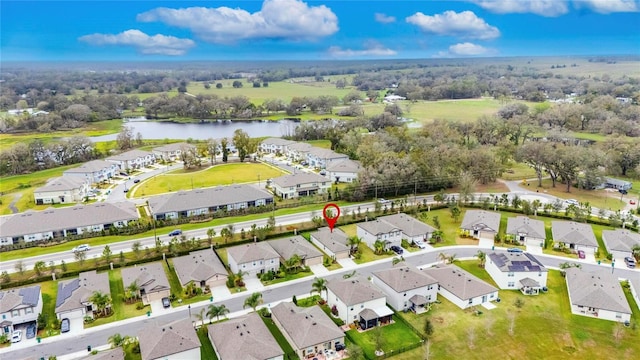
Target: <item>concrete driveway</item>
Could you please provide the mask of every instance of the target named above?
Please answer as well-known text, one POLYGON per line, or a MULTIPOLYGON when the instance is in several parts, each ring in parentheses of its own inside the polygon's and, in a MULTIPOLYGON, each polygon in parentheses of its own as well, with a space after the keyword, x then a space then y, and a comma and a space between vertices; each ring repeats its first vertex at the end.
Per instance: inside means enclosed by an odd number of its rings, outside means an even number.
POLYGON ((494 239, 492 239, 480 238, 479 240, 478 247, 480 248, 491 249, 494 245, 494 239))
POLYGON ((345 259, 338 259, 337 261, 343 268, 347 269, 354 268, 358 266, 352 259, 348 258, 343 258, 345 259))
POLYGON ((322 264, 317 264, 315 265, 311 265, 310 268, 314 275, 324 275, 329 274, 329 272, 327 268, 322 264))
POLYGON ((171 309, 171 307, 165 309, 162 304, 162 300, 157 300, 155 301, 150 302, 151 312, 156 315, 159 314, 163 314, 169 312, 171 309))
POLYGON ((214 298, 214 300, 222 298, 226 298, 230 296, 231 294, 230 289, 225 286, 217 286, 212 288, 211 289, 211 294, 214 298))
POLYGON ((526 247, 526 251, 529 253, 536 255, 541 255, 543 254, 543 250, 541 246, 539 245, 527 245, 526 247))
POLYGON ((257 277, 252 276, 248 276, 250 277, 244 279, 245 286, 248 292, 262 291, 265 287, 264 286, 257 277))

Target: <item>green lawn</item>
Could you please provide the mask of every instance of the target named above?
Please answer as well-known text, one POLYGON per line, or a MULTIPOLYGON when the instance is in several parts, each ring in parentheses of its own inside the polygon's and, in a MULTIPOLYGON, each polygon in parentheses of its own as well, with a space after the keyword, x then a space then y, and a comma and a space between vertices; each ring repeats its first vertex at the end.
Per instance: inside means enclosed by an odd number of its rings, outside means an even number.
POLYGON ((112 308, 113 312, 111 316, 97 319, 91 323, 85 324, 85 328, 97 326, 138 316, 144 315, 151 309, 148 305, 142 309, 138 310, 136 307, 135 303, 130 304, 126 304, 124 296, 125 292, 121 274, 121 269, 115 269, 111 271, 108 271, 109 279, 109 283, 112 301, 112 308))
POLYGON ((291 355, 286 359, 294 360, 299 358, 297 356, 293 356, 295 353, 293 349, 284 336, 278 328, 270 317, 266 318, 261 316, 263 321, 273 336, 278 344, 282 349, 286 355, 291 355))
MULTIPOLYGON (((384 340, 382 348, 387 356, 396 351, 401 350, 405 347, 413 345, 421 342, 420 337, 409 327, 402 322, 398 320, 396 315, 393 315, 394 323, 381 327, 382 335, 384 340)), ((374 330, 370 330, 363 332, 359 332, 356 330, 349 330, 348 333, 351 338, 364 352, 369 359, 376 359, 375 350, 375 343, 374 330)))
POLYGON ((47 327, 38 333, 38 336, 42 338, 50 336, 60 334, 58 329, 53 330, 50 326, 51 322, 56 319, 55 308, 57 295, 58 285, 58 281, 47 281, 45 282, 39 283, 41 289, 43 304, 42 313, 46 316, 48 323, 47 327))
POLYGON ((566 185, 558 182, 556 184, 556 188, 552 187, 552 181, 546 178, 542 183, 543 184, 542 188, 537 188, 537 181, 530 181, 528 186, 520 184, 520 186, 529 190, 534 190, 539 189, 539 191, 563 199, 575 199, 581 202, 587 202, 593 207, 598 208, 602 208, 615 211, 621 209, 625 206, 625 202, 620 200, 620 194, 616 192, 611 192, 604 190, 585 190, 571 187, 570 193, 566 193, 566 185))
POLYGON ((506 165, 505 172, 499 177, 505 180, 516 180, 531 179, 536 177, 535 171, 529 166, 523 163, 520 163, 512 161, 506 165))
MULTIPOLYGON (((485 359, 487 354, 501 354, 500 358, 515 359, 565 359, 569 358, 610 359, 631 359, 633 353, 640 351, 637 329, 623 327, 623 336, 618 344, 612 335, 617 323, 574 315, 570 313, 568 297, 564 279, 558 271, 550 270, 548 281, 549 293, 528 298, 517 291, 500 290, 501 301, 494 310, 487 310, 481 307, 482 315, 476 317, 471 310, 463 310, 439 296, 440 304, 435 304, 427 314, 416 315, 412 313, 399 314, 418 329, 423 329, 426 319, 430 319, 434 327, 434 332, 431 338, 431 358, 485 359), (513 336, 509 334, 510 321, 508 316, 515 316, 513 336), (519 309, 513 304, 518 297, 524 301, 524 306, 519 309)), ((455 263, 484 280, 492 282, 487 272, 478 267, 478 261, 464 261, 455 263)), ((636 323, 640 319, 640 315, 635 304, 630 303, 634 311, 632 322, 636 323)), ((423 350, 413 350, 411 354, 421 354, 423 350)))
POLYGON ((198 337, 201 344, 201 360, 218 360, 210 340, 207 333, 206 327, 201 327, 197 332, 198 337))
POLYGON ((309 140, 303 142, 308 143, 314 146, 315 147, 327 149, 331 149, 331 141, 329 140, 309 140))
POLYGON ((257 182, 259 177, 263 182, 270 178, 278 177, 285 174, 285 173, 273 167, 262 164, 250 163, 235 163, 231 164, 223 164, 215 165, 206 169, 185 173, 181 169, 176 172, 171 172, 158 175, 150 179, 144 181, 131 189, 130 196, 137 197, 141 197, 175 191, 209 187, 220 185, 227 185, 235 183, 257 182))
POLYGON ((297 273, 293 274, 287 274, 283 277, 282 278, 278 278, 268 281, 261 281, 265 286, 279 283, 297 279, 302 278, 313 275, 313 273, 310 269, 309 271, 301 271, 297 273))
POLYGON ((172 295, 173 293, 180 300, 183 296, 183 290, 182 286, 174 269, 172 259, 168 259, 168 263, 171 265, 171 269, 167 266, 167 262, 162 261, 162 265, 164 269, 168 279, 170 286, 172 295))

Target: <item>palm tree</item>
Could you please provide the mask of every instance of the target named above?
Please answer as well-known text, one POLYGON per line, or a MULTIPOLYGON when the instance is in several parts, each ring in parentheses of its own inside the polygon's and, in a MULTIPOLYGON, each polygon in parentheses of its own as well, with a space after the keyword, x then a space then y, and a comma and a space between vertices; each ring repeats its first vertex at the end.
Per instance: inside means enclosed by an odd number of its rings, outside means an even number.
POLYGON ((322 293, 323 291, 327 292, 327 299, 328 297, 327 280, 323 278, 315 278, 313 283, 312 284, 312 289, 311 293, 318 292, 321 298, 322 298, 322 293))
POLYGON ((112 348, 116 348, 121 346, 122 345, 124 341, 124 337, 120 334, 118 333, 116 333, 114 334, 108 338, 108 342, 111 346, 112 348))
POLYGON ((207 236, 209 245, 211 245, 213 241, 213 238, 216 234, 216 232, 214 228, 209 228, 207 231, 207 236))
POLYGON ((534 211, 534 216, 537 216, 537 212, 540 207, 542 206, 542 202, 540 200, 536 199, 534 199, 531 203, 532 206, 534 211))
POLYGON ((377 255, 381 255, 385 250, 385 245, 386 245, 385 241, 381 240, 376 240, 373 245, 374 245, 374 253, 377 255))
POLYGON ((106 315, 106 310, 109 305, 110 305, 111 301, 111 300, 110 296, 99 291, 95 291, 91 296, 89 299, 96 307, 97 308, 97 312, 102 315, 106 315))
POLYGON ((137 299, 139 293, 140 287, 138 286, 136 281, 133 281, 127 288, 127 290, 130 294, 131 297, 128 299, 137 299))
POLYGON ((246 308, 247 306, 252 308, 255 313, 257 307, 261 304, 263 303, 262 294, 258 292, 252 294, 244 300, 243 308, 246 308))
POLYGON ((247 275, 248 273, 241 270, 238 270, 238 272, 234 274, 233 273, 234 279, 234 283, 235 281, 236 286, 242 286, 241 283, 243 283, 243 279, 244 275, 247 275))
POLYGON ((197 286, 196 286, 195 282, 192 281, 188 283, 184 289, 184 291, 187 296, 192 297, 194 294, 195 296, 197 286))
POLYGON ((348 253, 352 254, 356 252, 358 248, 360 243, 362 242, 362 238, 361 238, 357 236, 352 236, 347 238, 347 243, 350 247, 350 252, 348 253))
POLYGON ((480 267, 484 267, 486 260, 486 253, 480 250, 479 249, 475 256, 477 257, 480 263, 479 265, 480 267))
POLYGON ((200 323, 203 327, 204 325, 205 314, 205 310, 204 308, 200 308, 202 309, 197 313, 196 312, 195 316, 198 322, 199 320, 200 322, 200 323))
POLYGON ((229 241, 233 240, 234 228, 232 224, 230 224, 221 230, 220 234, 226 244, 229 241))
POLYGON ((210 323, 214 316, 215 317, 216 317, 218 322, 220 316, 224 316, 229 313, 229 309, 223 304, 222 304, 218 306, 216 305, 211 305, 209 306, 206 314, 209 319, 210 323))
POLYGON ((299 267, 301 263, 302 260, 299 255, 295 254, 293 254, 289 259, 285 260, 284 264, 283 264, 287 271, 288 272, 299 267))
POLYGON ((448 255, 444 253, 439 253, 438 258, 439 261, 441 261, 446 264, 448 259, 448 255))
POLYGON ((46 265, 44 261, 37 261, 34 265, 34 270, 39 277, 44 269, 45 269, 46 265))
POLYGON ((454 263, 457 259, 456 258, 457 255, 455 254, 453 254, 448 256, 448 263, 450 264, 454 263))

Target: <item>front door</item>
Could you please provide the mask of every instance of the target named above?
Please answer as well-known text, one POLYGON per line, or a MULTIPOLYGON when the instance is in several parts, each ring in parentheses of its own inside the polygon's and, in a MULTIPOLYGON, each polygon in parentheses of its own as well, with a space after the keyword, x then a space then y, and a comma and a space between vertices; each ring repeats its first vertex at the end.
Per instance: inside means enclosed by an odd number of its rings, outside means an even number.
POLYGON ((483 297, 482 295, 482 303, 486 302, 487 300, 487 298, 485 294, 483 297))

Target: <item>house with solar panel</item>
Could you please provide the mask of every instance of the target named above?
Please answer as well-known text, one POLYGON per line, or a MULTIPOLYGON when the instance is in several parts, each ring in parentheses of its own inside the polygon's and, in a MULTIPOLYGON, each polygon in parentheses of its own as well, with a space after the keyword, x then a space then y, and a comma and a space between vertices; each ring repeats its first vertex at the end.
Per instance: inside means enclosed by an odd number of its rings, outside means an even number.
POLYGON ((546 287, 547 283, 548 270, 544 267, 542 263, 532 255, 528 253, 509 253, 494 253, 488 254, 485 269, 489 274, 500 289, 514 290, 519 289, 524 295, 538 295, 539 291, 546 287))
POLYGON ((97 309, 90 299, 95 292, 99 292, 111 296, 108 275, 106 272, 98 273, 94 270, 80 273, 78 278, 71 280, 59 282, 55 310, 57 319, 67 318, 71 320, 78 319, 82 320, 85 317, 94 317, 94 313, 97 309))
POLYGON ((0 335, 4 334, 10 339, 11 333, 16 330, 25 328, 30 325, 37 323, 38 314, 42 312, 43 303, 40 285, 0 291, 0 335))

